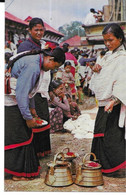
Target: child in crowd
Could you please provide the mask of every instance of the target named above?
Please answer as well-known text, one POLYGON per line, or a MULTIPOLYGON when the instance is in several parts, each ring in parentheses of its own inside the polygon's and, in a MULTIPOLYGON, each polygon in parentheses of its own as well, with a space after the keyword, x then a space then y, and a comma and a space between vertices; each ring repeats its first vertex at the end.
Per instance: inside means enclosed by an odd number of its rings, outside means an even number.
POLYGON ((74 102, 71 100, 71 96, 69 94, 65 94, 64 91, 64 85, 60 79, 56 79, 58 80, 52 80, 52 82, 50 84, 50 89, 49 93, 50 97, 49 105, 50 117, 51 133, 58 131, 64 132, 65 131, 63 127, 64 122, 71 118, 74 120, 78 118, 78 117, 81 113, 78 107, 76 102, 74 102))
POLYGON ((71 67, 71 62, 70 61, 66 61, 64 65, 64 70, 65 70, 62 74, 62 80, 65 86, 65 93, 67 93, 72 97, 73 94, 72 93, 73 88, 72 90, 72 84, 76 83, 75 82, 75 80, 71 72, 70 73, 71 67))
POLYGON ((64 121, 65 121, 69 118, 66 115, 66 113, 70 113, 70 106, 68 101, 65 95, 64 90, 65 92, 64 85, 61 80, 62 79, 58 79, 56 80, 52 80, 52 82, 50 84, 49 92, 50 98, 49 105, 50 117, 51 133, 58 131, 64 131, 63 126, 64 121))

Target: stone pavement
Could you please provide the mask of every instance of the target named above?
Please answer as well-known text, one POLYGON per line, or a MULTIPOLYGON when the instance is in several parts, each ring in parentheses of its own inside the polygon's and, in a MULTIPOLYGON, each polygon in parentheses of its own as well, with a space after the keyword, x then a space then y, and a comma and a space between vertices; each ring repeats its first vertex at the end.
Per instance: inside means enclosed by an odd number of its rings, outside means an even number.
MULTIPOLYGON (((69 132, 64 133, 59 132, 52 134, 51 135, 51 141, 52 151, 51 155, 48 156, 39 160, 42 168, 40 172, 40 177, 36 178, 35 180, 29 181, 19 181, 17 182, 13 181, 8 177, 7 176, 4 182, 4 189, 6 192, 11 191, 15 191, 40 192, 124 192, 126 191, 125 184, 125 178, 117 178, 107 177, 103 176, 104 181, 104 185, 103 186, 91 187, 82 187, 75 184, 70 185, 72 186, 62 187, 55 187, 47 186, 44 182, 45 177, 47 170, 47 163, 53 160, 54 159, 54 155, 62 151, 62 149, 66 147, 70 148, 70 151, 74 152, 79 154, 79 157, 75 158, 76 166, 81 162, 83 158, 86 153, 90 152, 91 143, 92 139, 88 139, 82 138, 84 139, 78 139, 74 137, 74 135, 69 132)), ((75 175, 74 174, 73 179, 75 179, 75 175)))

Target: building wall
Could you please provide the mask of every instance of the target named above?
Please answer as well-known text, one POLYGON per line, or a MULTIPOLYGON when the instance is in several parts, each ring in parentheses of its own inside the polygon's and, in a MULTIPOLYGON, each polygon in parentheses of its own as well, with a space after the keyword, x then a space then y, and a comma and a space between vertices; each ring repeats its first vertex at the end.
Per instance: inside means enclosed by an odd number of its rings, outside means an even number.
POLYGON ((126 0, 123 0, 123 20, 126 21, 126 0))
POLYGON ((110 17, 110 21, 125 21, 126 19, 126 0, 108 0, 110 10, 109 13, 110 17))

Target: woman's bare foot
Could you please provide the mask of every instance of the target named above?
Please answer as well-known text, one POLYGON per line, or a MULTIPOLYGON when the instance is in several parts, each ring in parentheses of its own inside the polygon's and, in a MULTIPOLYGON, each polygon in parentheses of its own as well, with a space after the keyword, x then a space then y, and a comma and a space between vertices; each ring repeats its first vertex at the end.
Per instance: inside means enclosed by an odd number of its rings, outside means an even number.
POLYGON ((25 177, 21 177, 13 176, 12 179, 14 181, 27 181, 35 179, 32 177, 29 178, 25 177))

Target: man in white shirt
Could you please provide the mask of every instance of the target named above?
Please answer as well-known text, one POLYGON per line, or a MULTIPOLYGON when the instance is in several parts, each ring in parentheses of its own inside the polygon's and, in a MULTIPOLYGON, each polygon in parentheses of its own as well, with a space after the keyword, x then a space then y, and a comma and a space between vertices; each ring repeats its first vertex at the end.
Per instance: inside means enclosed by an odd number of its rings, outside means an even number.
POLYGON ((90 9, 90 13, 88 13, 84 21, 84 25, 86 25, 95 24, 96 22, 96 16, 95 18, 96 15, 94 14, 98 13, 92 8, 90 9))

